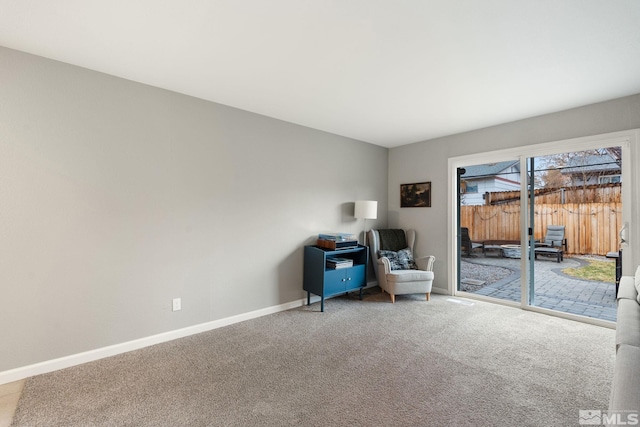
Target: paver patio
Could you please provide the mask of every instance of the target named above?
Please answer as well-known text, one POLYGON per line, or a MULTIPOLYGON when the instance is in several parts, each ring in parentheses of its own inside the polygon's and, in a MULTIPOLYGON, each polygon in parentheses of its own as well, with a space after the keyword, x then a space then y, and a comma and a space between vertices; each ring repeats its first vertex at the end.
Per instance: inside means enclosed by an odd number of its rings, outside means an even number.
MULTIPOLYGON (((534 306, 615 322, 616 314, 615 283, 583 280, 561 273, 562 269, 580 266, 586 264, 586 260, 579 257, 571 257, 565 256, 564 261, 559 263, 550 258, 540 258, 535 261, 535 289, 534 306)), ((520 259, 477 256, 479 257, 463 258, 461 262, 466 262, 506 268, 513 272, 510 276, 487 285, 470 293, 519 302, 521 298, 520 267, 520 259)))

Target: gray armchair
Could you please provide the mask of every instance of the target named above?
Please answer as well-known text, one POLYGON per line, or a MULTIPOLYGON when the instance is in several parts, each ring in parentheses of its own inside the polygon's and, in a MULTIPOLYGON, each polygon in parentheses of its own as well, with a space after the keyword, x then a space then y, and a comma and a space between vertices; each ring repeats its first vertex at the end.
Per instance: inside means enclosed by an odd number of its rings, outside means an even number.
POLYGON ((430 300, 430 295, 434 278, 433 265, 436 257, 428 256, 413 259, 412 255, 416 235, 415 230, 406 230, 394 229, 376 230, 372 229, 367 234, 372 262, 379 285, 383 291, 389 293, 392 303, 395 303, 395 295, 422 293, 426 295, 426 301, 430 300))

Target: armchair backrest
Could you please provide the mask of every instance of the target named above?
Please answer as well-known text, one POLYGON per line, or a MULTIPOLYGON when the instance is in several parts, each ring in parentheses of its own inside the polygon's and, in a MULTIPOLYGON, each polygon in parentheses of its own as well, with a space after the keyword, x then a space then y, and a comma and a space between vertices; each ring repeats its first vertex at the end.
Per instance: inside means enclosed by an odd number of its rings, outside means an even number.
POLYGON ((461 227, 460 229, 461 241, 461 251, 463 251, 470 255, 473 248, 472 242, 470 237, 469 230, 467 227, 461 227))
POLYGON ((397 251, 408 247, 413 251, 416 233, 413 229, 406 230, 396 229, 383 229, 379 230, 371 229, 367 234, 367 240, 374 271, 377 278, 378 252, 380 250, 390 250, 397 251))
POLYGON ((565 226, 549 225, 547 227, 547 231, 544 240, 544 244, 551 246, 560 247, 566 245, 565 240, 565 226))

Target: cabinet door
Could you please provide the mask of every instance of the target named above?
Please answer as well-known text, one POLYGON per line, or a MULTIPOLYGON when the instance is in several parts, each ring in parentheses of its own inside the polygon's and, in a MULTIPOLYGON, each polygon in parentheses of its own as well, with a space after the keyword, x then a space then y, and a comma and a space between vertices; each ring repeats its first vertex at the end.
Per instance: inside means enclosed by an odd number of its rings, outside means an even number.
POLYGON ((346 286, 347 280, 346 271, 351 269, 345 269, 328 270, 325 272, 324 295, 326 296, 346 292, 346 286))
POLYGON ((347 269, 346 274, 346 290, 351 290, 358 289, 365 286, 365 265, 360 264, 347 269))
POLYGON ((325 274, 324 295, 330 295, 347 292, 351 290, 355 290, 365 286, 365 265, 355 265, 354 267, 332 270, 327 270, 325 274))

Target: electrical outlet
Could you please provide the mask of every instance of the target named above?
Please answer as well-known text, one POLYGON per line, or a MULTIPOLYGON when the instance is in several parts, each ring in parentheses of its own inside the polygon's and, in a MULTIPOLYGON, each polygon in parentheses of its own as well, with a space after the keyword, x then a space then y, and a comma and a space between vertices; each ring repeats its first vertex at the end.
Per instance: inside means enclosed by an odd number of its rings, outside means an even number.
POLYGON ((181 298, 174 298, 172 304, 172 309, 173 311, 177 311, 181 310, 181 298))

